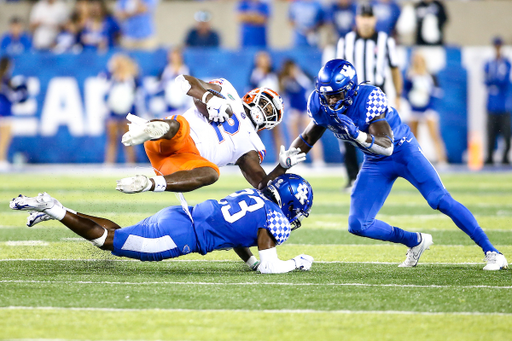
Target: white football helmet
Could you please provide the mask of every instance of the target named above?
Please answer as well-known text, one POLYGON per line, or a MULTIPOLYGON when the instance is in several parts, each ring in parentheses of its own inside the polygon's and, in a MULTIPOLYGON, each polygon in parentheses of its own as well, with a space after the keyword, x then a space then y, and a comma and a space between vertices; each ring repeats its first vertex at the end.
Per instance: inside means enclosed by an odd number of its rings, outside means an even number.
POLYGON ((276 92, 268 88, 261 87, 252 90, 243 96, 242 100, 245 107, 249 109, 251 119, 256 126, 256 130, 260 131, 264 129, 272 129, 282 121, 284 109, 283 108, 283 101, 280 95, 276 92))

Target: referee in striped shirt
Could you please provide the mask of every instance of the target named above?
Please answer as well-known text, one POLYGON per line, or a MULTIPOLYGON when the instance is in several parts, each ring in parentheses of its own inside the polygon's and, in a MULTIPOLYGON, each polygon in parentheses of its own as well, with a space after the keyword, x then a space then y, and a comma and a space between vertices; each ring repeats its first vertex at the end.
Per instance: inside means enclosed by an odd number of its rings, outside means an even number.
MULTIPOLYGON (((377 20, 373 12, 373 7, 369 4, 363 4, 358 7, 358 11, 356 17, 356 30, 349 33, 339 39, 336 51, 336 58, 344 59, 353 64, 356 69, 359 82, 367 82, 372 85, 379 87, 383 92, 386 79, 387 66, 390 67, 394 86, 396 93, 396 99, 395 108, 399 110, 399 101, 402 91, 403 81, 398 65, 395 40, 384 32, 375 30, 377 20)), ((359 169, 359 165, 357 159, 356 148, 348 142, 344 142, 345 148, 345 165, 347 169, 348 179, 347 189, 350 189, 357 176, 359 169)))

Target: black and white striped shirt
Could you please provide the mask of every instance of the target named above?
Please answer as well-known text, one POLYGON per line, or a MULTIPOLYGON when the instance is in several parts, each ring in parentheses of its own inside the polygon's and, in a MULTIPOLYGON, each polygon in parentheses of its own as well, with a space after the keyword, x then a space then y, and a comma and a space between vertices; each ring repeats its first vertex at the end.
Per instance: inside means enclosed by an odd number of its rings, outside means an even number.
POLYGON ((336 58, 345 59, 354 65, 357 73, 359 83, 367 81, 371 84, 383 89, 386 73, 386 68, 389 64, 390 68, 398 67, 398 63, 395 40, 384 32, 375 32, 371 38, 363 38, 357 32, 353 31, 348 33, 345 37, 340 38, 337 45, 336 58))

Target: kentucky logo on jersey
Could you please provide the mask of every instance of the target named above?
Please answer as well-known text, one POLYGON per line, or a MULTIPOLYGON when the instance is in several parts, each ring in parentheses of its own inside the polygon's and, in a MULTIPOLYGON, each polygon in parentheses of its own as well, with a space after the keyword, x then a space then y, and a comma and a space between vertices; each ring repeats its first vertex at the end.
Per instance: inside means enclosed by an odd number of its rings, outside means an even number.
POLYGON ((297 194, 296 192, 295 197, 299 200, 302 205, 304 205, 308 198, 307 199, 308 190, 307 186, 303 183, 302 183, 298 186, 297 190, 297 194))

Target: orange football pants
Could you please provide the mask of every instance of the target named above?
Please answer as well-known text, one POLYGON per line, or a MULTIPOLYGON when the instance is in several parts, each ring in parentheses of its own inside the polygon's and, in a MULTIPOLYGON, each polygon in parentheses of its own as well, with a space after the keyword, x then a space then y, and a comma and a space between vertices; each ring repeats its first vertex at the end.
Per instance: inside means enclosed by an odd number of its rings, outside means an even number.
POLYGON ((190 124, 182 115, 174 115, 169 118, 180 122, 180 128, 174 137, 169 140, 165 139, 161 139, 154 141, 145 141, 144 148, 154 170, 157 175, 168 175, 178 171, 186 170, 190 170, 202 167, 208 167, 212 168, 220 175, 218 166, 202 157, 193 140, 190 135, 190 124))

